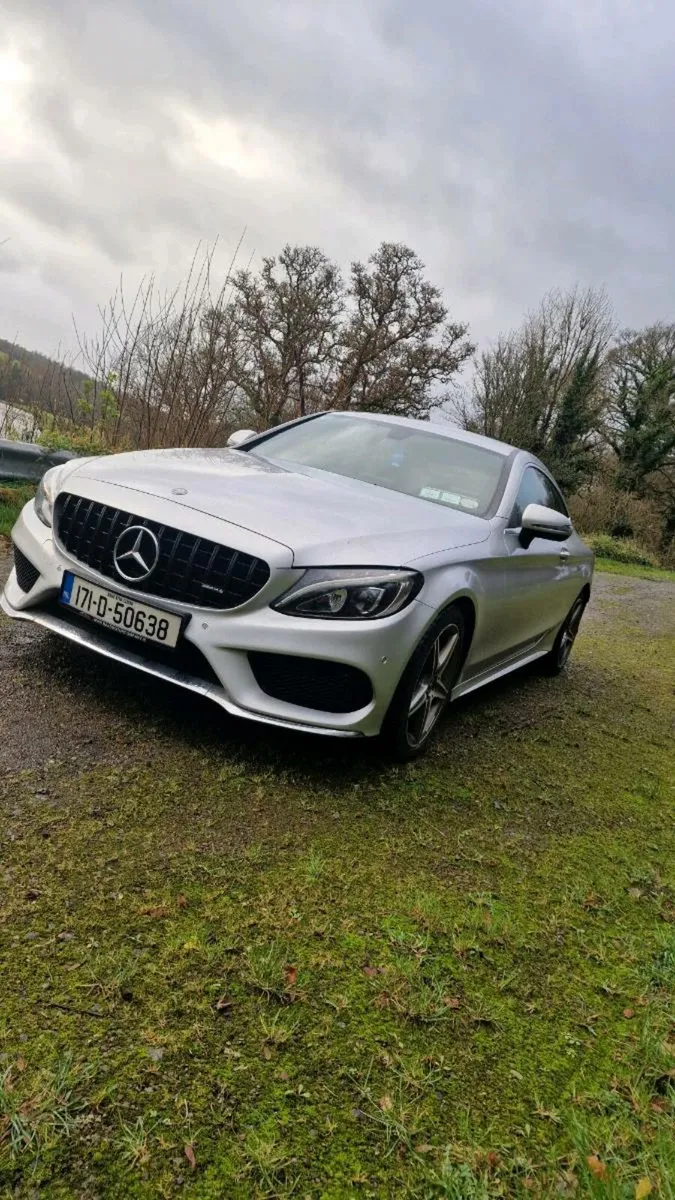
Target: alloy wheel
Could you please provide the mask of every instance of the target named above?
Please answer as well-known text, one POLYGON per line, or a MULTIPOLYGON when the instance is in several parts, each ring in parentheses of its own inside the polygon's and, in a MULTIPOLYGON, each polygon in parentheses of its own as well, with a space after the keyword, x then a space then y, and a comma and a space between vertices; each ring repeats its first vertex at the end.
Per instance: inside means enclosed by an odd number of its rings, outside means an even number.
POLYGON ((409 745, 416 749, 427 740, 448 701, 453 681, 452 671, 461 650, 461 639, 459 627, 452 622, 440 632, 432 644, 420 672, 412 694, 407 718, 406 735, 409 745))
POLYGON ((571 653, 579 628, 585 605, 584 600, 578 600, 570 613, 561 635, 558 651, 558 665, 560 668, 564 667, 571 653))

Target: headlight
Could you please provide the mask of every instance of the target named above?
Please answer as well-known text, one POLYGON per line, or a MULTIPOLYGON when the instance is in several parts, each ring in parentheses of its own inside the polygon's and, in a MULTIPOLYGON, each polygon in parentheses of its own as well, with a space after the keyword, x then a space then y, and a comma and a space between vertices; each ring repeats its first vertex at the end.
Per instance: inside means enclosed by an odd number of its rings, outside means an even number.
POLYGON ((289 615, 327 619, 354 620, 367 620, 392 615, 410 603, 423 584, 423 576, 413 570, 378 568, 333 569, 309 569, 297 584, 274 603, 273 607, 289 615))
POLYGON ((48 527, 52 527, 53 515, 53 507, 56 494, 56 477, 60 468, 56 467, 47 471, 39 483, 34 503, 36 513, 41 521, 48 527))

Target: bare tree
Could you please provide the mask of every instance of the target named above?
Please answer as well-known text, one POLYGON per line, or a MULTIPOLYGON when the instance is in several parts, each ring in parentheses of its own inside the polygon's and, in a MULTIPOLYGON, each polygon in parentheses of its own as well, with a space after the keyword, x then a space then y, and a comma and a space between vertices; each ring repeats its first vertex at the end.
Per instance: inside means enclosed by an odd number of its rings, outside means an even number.
POLYGON ((439 289, 424 278, 424 265, 408 246, 384 242, 366 263, 352 263, 349 296, 352 311, 347 318, 342 337, 339 368, 332 399, 333 407, 380 411, 413 417, 426 417, 431 408, 448 400, 447 387, 475 349, 466 336, 468 326, 450 321, 439 289))
POLYGON ((100 329, 94 337, 79 336, 79 348, 86 375, 68 385, 65 417, 101 448, 221 444, 236 423, 263 429, 295 417, 331 407, 389 412, 419 417, 443 402, 459 368, 473 352, 465 325, 450 321, 439 290, 424 278, 424 266, 409 247, 385 242, 366 263, 353 263, 347 287, 336 265, 316 246, 285 247, 277 258, 264 258, 260 271, 230 269, 224 285, 214 294, 211 250, 197 251, 184 286, 162 295, 153 276, 144 280, 129 300, 122 283, 101 313, 100 329))
POLYGON ((277 259, 265 258, 258 276, 249 270, 237 272, 232 281, 232 300, 220 317, 226 343, 237 343, 237 353, 230 358, 233 380, 241 394, 242 404, 248 408, 250 423, 260 430, 325 406, 336 359, 344 297, 344 286, 338 268, 316 247, 293 247, 286 245, 277 259))
POLYGON ((80 419, 102 429, 111 447, 125 442, 136 447, 209 444, 223 439, 236 421, 234 414, 238 394, 222 316, 226 310, 230 272, 214 298, 211 287, 212 250, 196 253, 184 286, 162 296, 153 277, 143 280, 129 303, 122 283, 101 314, 101 328, 94 338, 80 337, 81 354, 90 376, 90 384, 72 401, 73 417, 79 409, 80 419))
POLYGON ((536 313, 529 315, 521 329, 500 337, 494 347, 480 355, 471 392, 458 404, 459 416, 467 427, 533 451, 544 459, 559 476, 564 487, 574 490, 593 469, 593 458, 598 446, 598 430, 603 404, 602 381, 605 357, 613 326, 611 307, 605 293, 594 289, 553 292, 547 295, 536 313))
POLYGON ((219 318, 239 351, 233 361, 234 378, 251 424, 261 429, 309 412, 330 408, 384 411, 411 416, 426 416, 432 406, 442 404, 447 388, 474 348, 466 337, 467 327, 450 321, 439 290, 424 278, 424 266, 411 249, 400 244, 384 243, 366 264, 353 263, 347 289, 336 266, 316 247, 285 247, 278 259, 266 258, 259 274, 242 270, 232 279, 232 299, 219 318))

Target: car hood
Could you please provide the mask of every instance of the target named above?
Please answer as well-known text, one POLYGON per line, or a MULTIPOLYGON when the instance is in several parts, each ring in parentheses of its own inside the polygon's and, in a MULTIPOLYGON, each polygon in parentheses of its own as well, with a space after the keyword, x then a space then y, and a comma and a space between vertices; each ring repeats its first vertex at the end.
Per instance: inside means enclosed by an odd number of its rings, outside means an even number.
MULTIPOLYGON (((295 566, 401 565, 432 552, 483 542, 489 535, 489 523, 478 517, 386 489, 310 468, 286 467, 242 451, 177 449, 128 453, 88 460, 68 476, 68 486, 76 486, 77 478, 96 481, 171 501, 271 539, 292 550, 295 566)), ((120 498, 120 507, 132 505, 131 497, 120 498)))

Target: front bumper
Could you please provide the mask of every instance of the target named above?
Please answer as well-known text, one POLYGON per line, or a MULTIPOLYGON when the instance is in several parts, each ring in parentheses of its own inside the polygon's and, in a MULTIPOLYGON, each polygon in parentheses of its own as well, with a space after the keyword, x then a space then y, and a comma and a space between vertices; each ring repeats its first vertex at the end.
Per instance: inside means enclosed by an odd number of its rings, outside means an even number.
POLYGON ((134 599, 134 592, 70 559, 54 542, 51 531, 39 521, 31 501, 23 510, 11 534, 15 544, 41 574, 27 594, 20 587, 12 570, 0 602, 8 617, 32 621, 97 653, 207 697, 233 715, 302 731, 346 737, 377 736, 398 682, 412 652, 434 615, 429 606, 417 601, 392 617, 364 623, 304 619, 281 614, 269 606, 276 585, 278 595, 289 586, 289 570, 278 568, 261 594, 237 609, 221 612, 164 601, 152 602, 190 618, 182 637, 201 653, 215 679, 203 679, 167 662, 158 663, 143 656, 142 642, 110 636, 102 625, 81 621, 74 625, 56 605, 65 569, 134 599), (372 701, 352 712, 329 712, 273 698, 259 687, 247 656, 253 651, 319 659, 354 667, 367 675, 372 683, 372 701))

